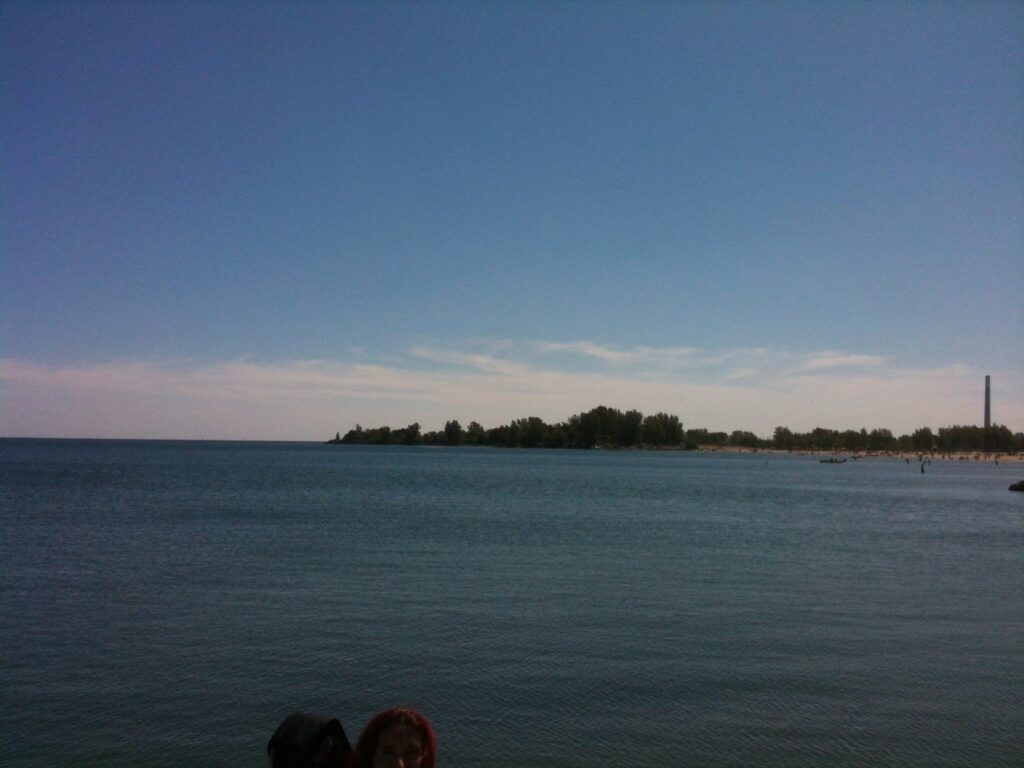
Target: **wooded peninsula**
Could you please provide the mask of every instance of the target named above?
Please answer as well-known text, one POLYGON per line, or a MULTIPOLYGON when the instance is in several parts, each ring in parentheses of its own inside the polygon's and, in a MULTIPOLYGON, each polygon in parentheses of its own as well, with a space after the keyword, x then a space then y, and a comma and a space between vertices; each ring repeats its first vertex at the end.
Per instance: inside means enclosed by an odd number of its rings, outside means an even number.
POLYGON ((935 432, 927 426, 899 436, 885 428, 837 430, 816 428, 808 432, 795 432, 784 426, 777 426, 771 439, 762 439, 750 431, 712 432, 706 429, 686 429, 678 416, 661 413, 646 416, 637 410, 622 411, 605 406, 600 406, 555 424, 548 424, 538 417, 522 418, 488 430, 474 420, 465 428, 456 420, 447 421, 443 430, 422 432, 418 422, 396 430, 386 426, 365 429, 359 425, 327 442, 333 444, 480 446, 532 448, 695 449, 705 447, 806 451, 933 452, 979 451, 1013 453, 1024 450, 1024 433, 1014 433, 1002 424, 985 427, 959 425, 940 428, 935 432))

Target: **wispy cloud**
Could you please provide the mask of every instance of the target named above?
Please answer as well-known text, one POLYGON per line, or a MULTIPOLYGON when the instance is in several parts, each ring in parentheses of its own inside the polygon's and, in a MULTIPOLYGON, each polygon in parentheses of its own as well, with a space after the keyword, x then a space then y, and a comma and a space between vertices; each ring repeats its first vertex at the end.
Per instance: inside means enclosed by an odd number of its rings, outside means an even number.
POLYGON ((570 353, 595 358, 608 363, 637 365, 645 363, 649 364, 675 362, 693 355, 699 351, 695 348, 685 347, 655 348, 642 346, 623 349, 587 341, 565 342, 534 342, 535 347, 542 352, 555 353, 570 353))
POLYGON ((738 368, 732 370, 725 374, 723 378, 727 381, 748 380, 754 379, 759 373, 758 369, 754 368, 738 368))
POLYGON ((859 354, 855 355, 832 352, 824 352, 813 356, 802 364, 798 370, 803 371, 808 371, 837 368, 879 368, 886 362, 886 358, 880 356, 859 354))
MULTIPOLYGON (((404 356, 375 359, 371 351, 361 350, 346 360, 226 361, 202 364, 188 361, 124 361, 55 365, 15 359, 0 360, 0 435, 23 435, 269 439, 319 439, 356 424, 402 426, 417 420, 427 429, 438 428, 448 419, 475 420, 489 426, 532 414, 553 422, 598 404, 679 414, 686 424, 726 430, 747 428, 766 436, 779 423, 798 429, 824 426, 840 428, 886 426, 898 431, 980 421, 982 373, 958 364, 934 368, 899 367, 884 357, 838 352, 801 353, 757 348, 712 351, 686 347, 612 347, 588 341, 566 342, 479 340, 471 342, 412 346, 404 356)), ((1024 396, 1010 390, 1011 374, 994 374, 994 419, 1019 431, 1024 425, 1024 396)))
POLYGON ((418 346, 414 346, 409 350, 412 356, 426 361, 469 369, 497 374, 513 375, 523 373, 529 370, 526 365, 488 354, 474 354, 446 349, 441 349, 418 346))

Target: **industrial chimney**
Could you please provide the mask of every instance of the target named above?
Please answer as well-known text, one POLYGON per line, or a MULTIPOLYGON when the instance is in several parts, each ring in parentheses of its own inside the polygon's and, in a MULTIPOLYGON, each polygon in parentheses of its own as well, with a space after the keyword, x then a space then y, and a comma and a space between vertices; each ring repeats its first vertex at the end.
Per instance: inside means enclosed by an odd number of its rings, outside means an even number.
POLYGON ((985 392, 984 415, 984 427, 987 431, 991 426, 990 393, 990 375, 985 375, 985 392))

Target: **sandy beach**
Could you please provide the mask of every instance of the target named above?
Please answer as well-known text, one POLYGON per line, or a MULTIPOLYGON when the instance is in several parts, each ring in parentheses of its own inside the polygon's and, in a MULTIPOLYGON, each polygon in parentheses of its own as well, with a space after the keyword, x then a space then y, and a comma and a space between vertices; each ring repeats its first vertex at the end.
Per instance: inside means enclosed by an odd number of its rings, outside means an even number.
POLYGON ((926 453, 889 451, 874 452, 866 451, 790 451, 775 449, 762 449, 743 447, 703 445, 697 448, 702 452, 743 453, 755 453, 767 455, 799 455, 828 457, 833 456, 858 460, 878 458, 917 461, 922 457, 935 461, 972 461, 993 463, 1024 464, 1024 453, 1007 453, 972 451, 952 452, 943 452, 935 451, 926 453))

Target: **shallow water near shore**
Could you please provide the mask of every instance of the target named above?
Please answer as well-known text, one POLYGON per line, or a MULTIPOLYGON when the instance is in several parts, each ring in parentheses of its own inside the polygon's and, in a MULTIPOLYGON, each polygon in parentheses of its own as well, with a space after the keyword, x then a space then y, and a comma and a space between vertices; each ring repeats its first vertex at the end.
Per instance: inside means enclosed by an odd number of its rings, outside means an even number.
POLYGON ((265 765, 265 742, 287 712, 304 708, 338 716, 353 740, 374 711, 401 702, 422 709, 436 725, 444 768, 491 766, 978 766, 1021 765, 1024 757, 1024 495, 1007 492, 1021 467, 937 460, 921 475, 917 465, 879 458, 826 466, 814 457, 675 453, 364 447, 292 443, 0 440, 2 719, 1 763, 6 766, 265 765))

